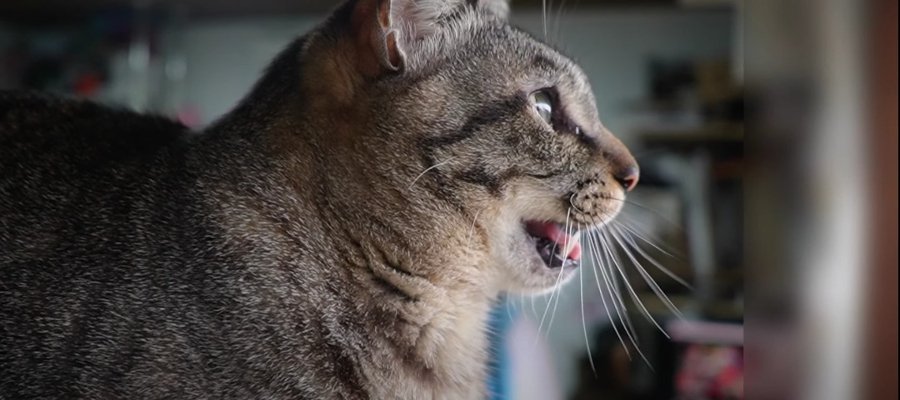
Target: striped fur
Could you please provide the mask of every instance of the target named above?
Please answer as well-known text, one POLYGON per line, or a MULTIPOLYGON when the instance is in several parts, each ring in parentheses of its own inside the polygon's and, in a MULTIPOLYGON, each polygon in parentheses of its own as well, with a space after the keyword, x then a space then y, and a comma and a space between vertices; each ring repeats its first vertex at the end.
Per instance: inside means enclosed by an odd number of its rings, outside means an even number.
POLYGON ((88 102, 17 93, 0 93, 0 399, 54 398, 203 399, 291 398, 474 399, 485 397, 487 311, 500 292, 533 293, 550 289, 558 276, 543 266, 525 239, 522 220, 564 220, 574 198, 579 206, 574 218, 595 225, 617 214, 624 189, 611 183, 616 172, 635 163, 627 151, 599 122, 588 80, 574 63, 506 22, 507 5, 504 1, 356 0, 339 7, 329 19, 283 51, 247 97, 234 110, 200 133, 162 118, 102 107, 88 102), (555 131, 535 115, 528 94, 544 87, 555 88, 564 117, 555 131))

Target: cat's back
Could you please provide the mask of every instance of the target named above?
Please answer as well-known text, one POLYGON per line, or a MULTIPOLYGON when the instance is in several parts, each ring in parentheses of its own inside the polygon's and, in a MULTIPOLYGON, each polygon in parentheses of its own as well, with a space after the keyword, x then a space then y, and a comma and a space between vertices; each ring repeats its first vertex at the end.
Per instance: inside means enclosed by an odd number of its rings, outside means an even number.
POLYGON ((186 162, 191 133, 184 126, 166 119, 102 106, 91 102, 63 99, 35 94, 0 92, 0 398, 133 398, 139 393, 158 395, 184 389, 177 377, 187 373, 189 350, 184 338, 190 335, 206 336, 211 312, 197 299, 207 293, 192 278, 203 282, 188 266, 207 262, 190 249, 200 248, 205 232, 197 222, 186 162), (158 388, 144 389, 148 380, 158 384, 158 388), (192 310, 192 317, 184 316, 184 310, 192 310))
POLYGON ((162 117, 139 114, 135 112, 103 106, 89 101, 62 98, 30 92, 0 91, 0 179, 7 180, 24 172, 38 172, 33 169, 77 172, 90 170, 94 171, 117 164, 136 164, 151 158, 161 149, 181 139, 188 133, 183 125, 162 117))
POLYGON ((0 259, 41 258, 48 256, 48 247, 40 244, 51 240, 55 243, 66 242, 77 236, 101 229, 111 229, 106 222, 123 219, 115 216, 133 214, 139 188, 171 168, 173 152, 189 133, 183 125, 161 117, 149 116, 103 106, 92 102, 60 98, 34 93, 0 91, 0 250, 6 254, 0 259))

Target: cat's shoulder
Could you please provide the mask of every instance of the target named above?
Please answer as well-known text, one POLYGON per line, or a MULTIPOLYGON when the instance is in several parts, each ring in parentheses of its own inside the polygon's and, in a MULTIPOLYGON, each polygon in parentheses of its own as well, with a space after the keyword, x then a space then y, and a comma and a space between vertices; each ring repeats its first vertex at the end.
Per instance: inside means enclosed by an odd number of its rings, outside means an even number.
POLYGON ((59 97, 41 93, 21 91, 0 91, 0 154, 8 157, 21 156, 25 153, 66 153, 75 157, 109 156, 122 157, 133 157, 151 153, 183 138, 189 134, 189 129, 182 124, 164 117, 139 113, 129 110, 102 105, 92 101, 59 97))

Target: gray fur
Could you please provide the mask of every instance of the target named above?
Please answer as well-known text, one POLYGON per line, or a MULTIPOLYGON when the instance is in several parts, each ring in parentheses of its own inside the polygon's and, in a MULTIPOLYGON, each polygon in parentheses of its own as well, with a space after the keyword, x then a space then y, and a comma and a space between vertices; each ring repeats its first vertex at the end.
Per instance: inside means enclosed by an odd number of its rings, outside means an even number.
POLYGON ((569 60, 505 22, 506 4, 497 0, 451 3, 421 0, 356 0, 341 6, 328 21, 284 50, 241 105, 203 132, 194 132, 166 119, 102 107, 91 103, 18 93, 0 93, 0 398, 246 399, 251 398, 477 399, 486 396, 486 314, 500 292, 542 292, 553 286, 557 273, 542 266, 523 238, 522 220, 564 220, 570 204, 578 207, 571 217, 586 225, 597 225, 617 214, 624 192, 613 180, 635 162, 624 147, 600 124, 585 76, 569 60), (554 86, 570 120, 559 132, 549 128, 529 108, 529 92, 554 86), (368 46, 385 36, 359 37, 383 29, 401 31, 402 69, 375 59, 391 55, 368 46), (368 26, 374 21, 357 17, 386 4, 406 13, 391 14, 390 26, 368 26), (577 123, 584 136, 566 131, 577 123))

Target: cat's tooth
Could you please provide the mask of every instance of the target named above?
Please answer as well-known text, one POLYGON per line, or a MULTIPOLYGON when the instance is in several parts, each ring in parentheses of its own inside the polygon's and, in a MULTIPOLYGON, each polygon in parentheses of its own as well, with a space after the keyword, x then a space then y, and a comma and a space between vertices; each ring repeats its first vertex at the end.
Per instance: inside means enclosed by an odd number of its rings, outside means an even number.
POLYGON ((566 242, 566 246, 560 254, 565 255, 565 256, 569 255, 575 246, 579 244, 580 240, 580 232, 575 232, 570 236, 566 242))

